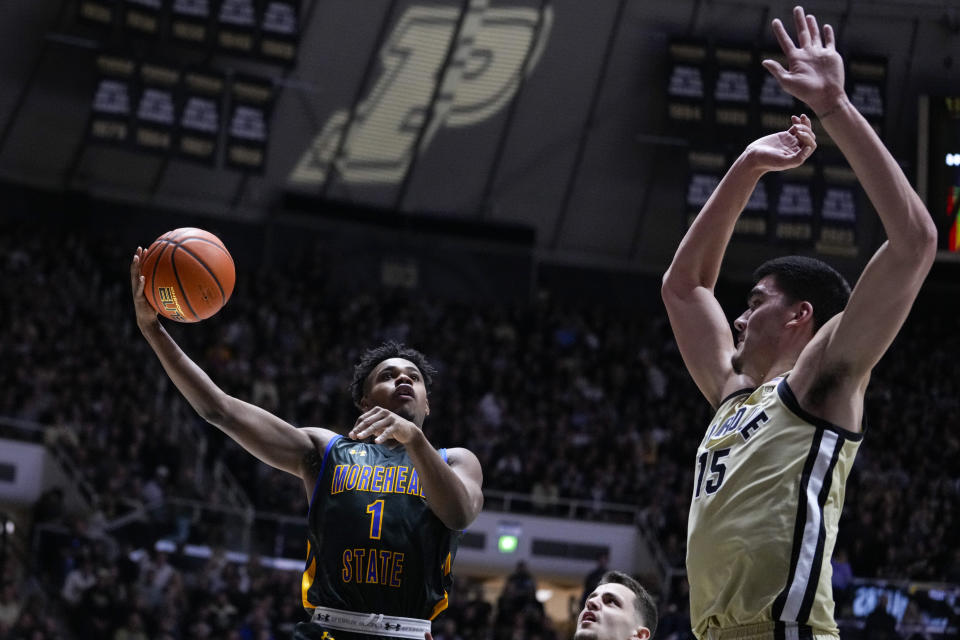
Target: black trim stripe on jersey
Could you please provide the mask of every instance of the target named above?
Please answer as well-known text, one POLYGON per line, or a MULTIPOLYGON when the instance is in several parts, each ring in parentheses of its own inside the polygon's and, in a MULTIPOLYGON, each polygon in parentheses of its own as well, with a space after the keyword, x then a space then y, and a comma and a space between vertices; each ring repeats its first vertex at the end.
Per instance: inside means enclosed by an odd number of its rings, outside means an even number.
POLYGON ((748 395, 753 393, 757 388, 743 388, 733 392, 729 394, 720 401, 716 408, 718 409, 730 400, 738 396, 747 394, 748 395))
POLYGON ((823 432, 818 430, 808 453, 801 475, 791 554, 790 567, 785 587, 775 600, 772 609, 772 616, 775 620, 780 621, 790 588, 794 581, 799 557, 803 540, 803 535, 806 519, 806 490, 818 453, 823 432))
POLYGON ((317 492, 320 486, 324 471, 326 462, 332 447, 338 440, 343 438, 343 435, 335 434, 328 442, 325 448, 319 471, 318 472, 316 481, 308 509, 307 519, 309 520, 311 512, 317 496, 317 492))
POLYGON ((818 417, 808 412, 801 407, 785 377, 777 386, 778 394, 781 400, 787 407, 792 412, 805 421, 816 427, 829 430, 846 439, 856 441, 860 441, 863 437, 863 433, 857 433, 834 424, 824 419, 818 417))
POLYGON ((771 615, 775 620, 787 622, 805 622, 808 618, 819 583, 825 540, 824 505, 832 487, 832 474, 845 441, 840 435, 831 430, 818 428, 812 443, 801 474, 794 534, 788 578, 785 586, 774 602, 771 615), (809 493, 812 479, 819 482, 820 486, 815 499, 816 506, 813 512, 809 493), (818 521, 815 535, 805 536, 811 513, 815 513, 818 521), (796 594, 792 600, 793 604, 787 609, 791 596, 795 591, 794 584, 804 590, 800 602, 796 604, 796 594), (822 451, 824 444, 831 447, 828 453, 822 451), (828 454, 830 459, 823 464, 828 454), (799 564, 804 559, 804 566, 799 564))
POLYGON ((844 439, 838 439, 834 446, 833 452, 825 474, 824 479, 818 499, 818 508, 820 515, 820 528, 810 576, 807 589, 802 602, 799 617, 800 621, 808 621, 820 580, 820 576, 823 564, 823 555, 826 537, 826 527, 823 515, 827 499, 833 487, 832 483, 834 471, 844 444, 844 439))
POLYGON ((775 623, 774 632, 774 640, 813 640, 814 637, 812 628, 806 625, 798 625, 794 623, 786 623, 779 621, 775 623))

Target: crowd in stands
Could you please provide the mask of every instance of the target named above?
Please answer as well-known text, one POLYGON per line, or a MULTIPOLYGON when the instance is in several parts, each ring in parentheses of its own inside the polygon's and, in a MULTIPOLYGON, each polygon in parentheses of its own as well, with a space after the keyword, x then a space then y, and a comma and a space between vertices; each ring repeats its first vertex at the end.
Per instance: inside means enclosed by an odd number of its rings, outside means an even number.
MULTIPOLYGON (((663 312, 643 313, 559 304, 546 292, 524 305, 469 306, 392 291, 332 293, 318 259, 289 255, 285 264, 239 275, 232 300, 216 318, 191 326, 166 325, 183 348, 229 393, 245 398, 300 426, 325 426, 345 433, 357 418, 346 388, 360 352, 385 340, 400 340, 423 351, 439 370, 424 431, 436 446, 466 446, 477 454, 485 471, 485 489, 530 494, 532 511, 553 515, 557 498, 585 501, 578 517, 608 519, 605 502, 635 506, 673 566, 683 567, 693 453, 711 414, 683 367, 663 312)), ((191 572, 176 557, 146 556, 138 564, 102 543, 102 525, 122 514, 144 510, 144 526, 128 528, 127 542, 135 546, 156 530, 157 508, 168 497, 226 503, 206 477, 201 488, 195 472, 207 474, 216 460, 224 461, 259 511, 297 517, 308 507, 300 481, 263 465, 197 417, 169 381, 135 326, 127 271, 134 248, 73 231, 8 226, 0 236, 0 295, 5 302, 0 348, 9 366, 0 367, 0 415, 46 425, 46 439, 67 449, 97 497, 94 513, 67 521, 57 509, 58 495, 47 495, 37 509, 37 522, 58 523, 83 540, 46 568, 48 578, 57 579, 65 608, 83 612, 79 625, 109 624, 114 638, 275 638, 300 612, 297 576, 247 565, 233 576, 230 563, 191 572), (198 459, 197 434, 209 444, 198 459), (124 596, 106 603, 105 589, 124 596)), ((960 406, 959 339, 952 316, 915 312, 874 374, 866 400, 867 433, 849 482, 838 544, 855 576, 960 582, 960 479, 956 474, 960 435, 952 426, 960 406)), ((167 535, 177 543, 222 544, 227 526, 199 518, 179 518, 166 511, 167 535)), ((436 639, 473 640, 477 612, 466 602, 452 609, 436 639)), ((520 604, 517 615, 485 613, 495 638, 520 638, 515 628, 538 616, 520 604)), ((14 597, 6 588, 0 594, 0 630, 10 616, 2 605, 14 597)), ((16 625, 30 625, 31 608, 23 605, 16 625)))

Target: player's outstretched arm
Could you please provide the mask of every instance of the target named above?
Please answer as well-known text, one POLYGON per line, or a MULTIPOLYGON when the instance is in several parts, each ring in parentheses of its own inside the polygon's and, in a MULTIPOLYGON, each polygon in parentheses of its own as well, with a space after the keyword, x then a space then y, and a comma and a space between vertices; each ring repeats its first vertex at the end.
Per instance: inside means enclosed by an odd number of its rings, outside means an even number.
POLYGON ((729 360, 736 348, 730 326, 713 293, 723 256, 738 218, 759 180, 766 172, 790 169, 803 163, 817 146, 807 115, 793 116, 791 129, 763 137, 751 143, 731 166, 698 215, 682 240, 664 277, 661 292, 671 325, 684 361, 692 377, 708 401, 715 407, 730 392, 759 383, 735 374, 729 360))
POLYGON ((483 506, 482 483, 482 471, 478 460, 472 452, 463 448, 452 448, 447 450, 447 463, 435 450, 422 431, 416 424, 382 407, 375 407, 360 415, 347 437, 361 441, 373 435, 375 443, 384 443, 392 439, 404 445, 416 469, 423 492, 431 509, 446 526, 453 530, 463 530, 475 520, 483 506))
POLYGON ((165 370, 180 392, 202 418, 219 428, 249 452, 265 463, 307 480, 309 454, 317 448, 321 451, 332 432, 317 429, 301 430, 263 409, 228 395, 219 388, 200 367, 185 354, 160 324, 156 311, 150 306, 143 293, 144 279, 140 274, 140 263, 144 250, 138 247, 131 264, 130 273, 133 299, 138 327, 156 354, 165 370))
POLYGON ((801 383, 814 380, 825 372, 842 371, 854 384, 865 385, 871 370, 886 350, 901 327, 934 260, 936 249, 936 229, 929 214, 899 167, 874 130, 851 103, 845 92, 843 62, 837 50, 833 29, 827 24, 821 30, 814 16, 805 14, 801 6, 793 10, 796 43, 779 20, 773 22, 773 31, 787 59, 787 69, 771 59, 762 62, 786 91, 810 105, 853 169, 880 217, 888 239, 873 256, 856 284, 844 313, 826 325, 797 363, 791 382, 799 396, 801 383))

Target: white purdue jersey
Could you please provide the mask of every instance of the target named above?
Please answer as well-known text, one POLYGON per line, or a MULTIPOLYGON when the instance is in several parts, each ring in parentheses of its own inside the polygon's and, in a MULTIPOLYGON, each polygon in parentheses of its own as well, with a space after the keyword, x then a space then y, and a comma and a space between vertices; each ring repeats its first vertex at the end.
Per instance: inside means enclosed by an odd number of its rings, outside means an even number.
POLYGON ((788 385, 785 376, 775 378, 756 389, 736 392, 722 402, 698 448, 695 466, 694 487, 688 522, 687 568, 690 591, 690 615, 695 636, 705 639, 708 628, 728 629, 749 626, 771 638, 840 637, 834 618, 830 565, 844 498, 845 484, 863 436, 815 417, 801 409, 788 385))

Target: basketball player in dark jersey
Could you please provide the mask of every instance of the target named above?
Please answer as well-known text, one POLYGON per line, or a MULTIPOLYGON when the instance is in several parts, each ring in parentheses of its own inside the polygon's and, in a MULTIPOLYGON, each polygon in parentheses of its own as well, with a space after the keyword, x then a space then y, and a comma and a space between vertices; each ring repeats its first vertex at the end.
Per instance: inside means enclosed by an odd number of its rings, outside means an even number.
POLYGON ((423 638, 432 618, 445 609, 458 533, 474 522, 482 507, 482 472, 476 456, 464 448, 434 449, 421 429, 429 411, 428 390, 433 371, 421 353, 391 342, 368 352, 356 368, 352 392, 361 414, 346 438, 323 428, 297 428, 265 410, 226 394, 183 352, 165 330, 143 294, 144 283, 139 266, 144 251, 139 247, 131 263, 131 283, 138 327, 175 385, 200 416, 220 429, 262 462, 301 478, 309 504, 309 535, 307 561, 302 582, 302 605, 313 614, 311 622, 296 625, 295 640, 350 640, 354 638, 423 638))
POLYGON ((796 43, 778 19, 772 27, 788 67, 770 59, 762 63, 784 90, 808 105, 849 163, 879 215, 888 238, 873 255, 852 291, 839 273, 817 259, 797 257, 775 259, 759 267, 746 311, 733 323, 736 339, 713 293, 722 259, 736 222, 762 174, 800 166, 816 147, 810 119, 794 116, 791 129, 755 140, 734 162, 689 229, 663 279, 662 296, 683 359, 698 388, 717 411, 700 444, 694 463, 694 486, 688 525, 687 566, 692 627, 697 638, 712 640, 838 639, 831 589, 830 565, 847 477, 863 434, 864 396, 872 370, 899 331, 935 258, 937 232, 928 212, 876 132, 851 103, 844 90, 844 66, 829 24, 821 30, 815 18, 797 7, 793 10, 796 43))

